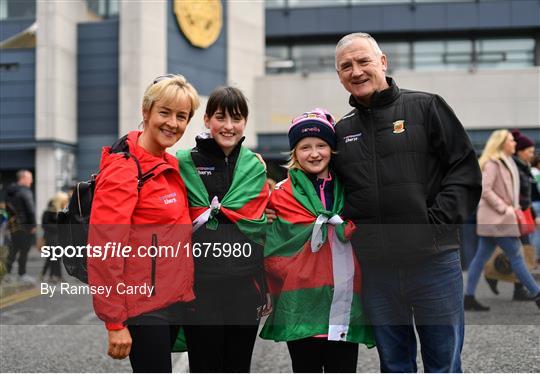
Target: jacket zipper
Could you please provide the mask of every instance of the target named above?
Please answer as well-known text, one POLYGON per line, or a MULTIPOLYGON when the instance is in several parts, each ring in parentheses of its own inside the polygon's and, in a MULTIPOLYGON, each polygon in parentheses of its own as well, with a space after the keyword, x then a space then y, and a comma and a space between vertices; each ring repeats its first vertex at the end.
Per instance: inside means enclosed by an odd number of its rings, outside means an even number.
MULTIPOLYGON (((382 225, 381 212, 381 205, 379 191, 380 183, 379 179, 379 175, 377 167, 377 158, 375 142, 377 129, 375 127, 375 122, 373 118, 373 111, 370 107, 367 111, 369 116, 369 125, 371 132, 371 137, 373 161, 373 168, 375 175, 375 179, 376 183, 375 190, 377 205, 377 225, 382 225)), ((380 235, 383 248, 385 246, 384 239, 384 234, 380 235)), ((383 229, 379 226, 377 231, 383 233, 383 229)))
MULTIPOLYGON (((151 270, 151 281, 152 291, 151 296, 154 296, 156 293, 155 287, 156 267, 156 259, 157 253, 156 256, 152 256, 151 261, 152 259, 151 270)), ((153 245, 156 249, 158 245, 158 243, 157 234, 152 234, 152 247, 153 245)))
MULTIPOLYGON (((230 188, 231 179, 230 176, 230 168, 229 159, 226 155, 224 159, 226 172, 226 184, 227 188, 223 195, 224 197, 230 188)), ((234 240, 230 231, 231 228, 228 226, 226 226, 227 240, 228 243, 233 244, 234 240)), ((232 269, 233 265, 229 259, 227 262, 226 260, 227 273, 230 274, 232 273, 232 269)), ((231 225, 226 223, 225 223, 225 225, 231 225)))

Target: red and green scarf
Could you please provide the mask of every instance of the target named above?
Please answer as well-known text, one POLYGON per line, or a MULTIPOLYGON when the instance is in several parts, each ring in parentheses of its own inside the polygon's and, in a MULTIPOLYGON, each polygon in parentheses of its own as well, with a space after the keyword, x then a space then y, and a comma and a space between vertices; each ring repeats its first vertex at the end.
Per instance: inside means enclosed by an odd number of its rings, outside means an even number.
POLYGON ((213 198, 211 203, 208 193, 192 159, 190 150, 179 150, 176 155, 179 162, 180 172, 187 188, 190 214, 195 230, 204 224, 209 229, 216 229, 218 225, 215 215, 219 211, 233 223, 237 225, 240 231, 251 240, 259 244, 264 244, 267 220, 264 213, 269 196, 269 190, 266 181, 266 172, 263 165, 253 152, 242 146, 234 170, 232 184, 221 202, 217 201, 217 197, 213 198))
POLYGON ((339 217, 344 205, 344 190, 340 182, 334 178, 334 197, 333 210, 329 211, 324 208, 312 183, 301 170, 290 170, 288 179, 278 185, 272 194, 271 203, 278 217, 267 232, 265 248, 265 265, 269 288, 274 300, 273 312, 268 318, 260 334, 261 338, 279 341, 288 341, 325 334, 329 340, 363 343, 371 347, 375 344, 371 329, 366 323, 360 299, 361 281, 360 266, 355 257, 348 238, 355 226, 345 222, 339 217))
MULTIPOLYGON (((216 229, 218 225, 215 216, 219 210, 233 223, 237 225, 240 231, 251 240, 263 246, 267 227, 267 220, 264 212, 268 201, 269 191, 266 181, 266 170, 255 154, 245 147, 241 147, 233 175, 232 183, 222 202, 218 202, 216 197, 211 203, 209 198, 208 193, 192 159, 190 150, 179 150, 176 155, 179 162, 179 168, 187 189, 190 213, 192 219, 197 228, 203 225, 210 229, 216 229)), ((180 329, 172 351, 177 352, 187 351, 187 347, 184 332, 180 329)))

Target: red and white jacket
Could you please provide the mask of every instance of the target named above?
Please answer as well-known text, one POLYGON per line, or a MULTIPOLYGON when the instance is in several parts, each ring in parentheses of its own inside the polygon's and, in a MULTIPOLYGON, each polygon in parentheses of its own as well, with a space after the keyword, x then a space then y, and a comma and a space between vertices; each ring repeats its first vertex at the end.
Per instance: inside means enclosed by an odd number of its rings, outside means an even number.
POLYGON ((191 222, 189 214, 186 188, 180 176, 177 159, 165 152, 160 158, 151 154, 136 144, 141 132, 132 130, 126 138, 130 153, 138 159, 143 173, 155 168, 152 172, 154 176, 149 179, 138 190, 138 175, 136 162, 120 153, 109 153, 109 147, 104 147, 92 205, 89 233, 89 245, 101 247, 101 255, 88 258, 88 268, 89 284, 93 290, 93 304, 97 316, 104 321, 109 330, 121 329, 128 318, 161 309, 177 302, 187 302, 194 299, 193 286, 193 261, 187 250, 191 240, 191 222), (106 242, 116 243, 115 248, 130 246, 131 252, 111 252, 112 244, 105 253, 106 242), (147 248, 153 245, 168 249, 156 254, 147 248), (148 291, 153 286, 152 292, 148 291))

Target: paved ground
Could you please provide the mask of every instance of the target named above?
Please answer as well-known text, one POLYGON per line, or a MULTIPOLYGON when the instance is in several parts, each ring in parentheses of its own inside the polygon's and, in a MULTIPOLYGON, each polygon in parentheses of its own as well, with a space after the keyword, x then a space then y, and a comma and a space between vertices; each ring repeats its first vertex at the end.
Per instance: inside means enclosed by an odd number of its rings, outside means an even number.
MULTIPOLYGON (((128 360, 116 361, 106 357, 106 332, 93 313, 89 296, 62 295, 50 298, 46 294, 29 298, 23 295, 26 299, 0 309, 0 372, 129 372, 131 369, 128 360)), ((464 370, 470 372, 540 372, 540 310, 531 302, 511 302, 512 288, 511 284, 500 284, 501 296, 492 295, 482 280, 478 292, 478 298, 493 309, 487 313, 467 313, 466 337, 462 355, 464 370)), ((265 341, 258 338, 253 357, 252 372, 291 372, 290 362, 285 344, 265 341)), ((359 351, 358 372, 379 372, 379 367, 376 349, 369 350, 362 346, 359 351)), ((174 354, 175 371, 184 371, 187 366, 185 355, 174 354)), ((34 254, 30 261, 29 272, 37 274, 42 260, 34 254)), ((423 367, 419 359, 419 371, 423 367)))

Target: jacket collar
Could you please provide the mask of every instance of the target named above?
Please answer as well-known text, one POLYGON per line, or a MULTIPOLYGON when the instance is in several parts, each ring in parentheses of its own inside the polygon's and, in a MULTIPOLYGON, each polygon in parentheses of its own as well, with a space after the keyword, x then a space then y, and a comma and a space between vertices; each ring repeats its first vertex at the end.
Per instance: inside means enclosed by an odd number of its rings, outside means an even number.
POLYGON ((360 103, 350 94, 349 103, 350 105, 360 110, 387 106, 397 99, 400 94, 400 90, 393 79, 390 77, 386 77, 386 80, 389 86, 387 89, 381 91, 377 91, 372 95, 371 99, 371 103, 369 107, 364 105, 360 103))
POLYGON ((530 168, 529 164, 519 158, 519 157, 515 155, 511 157, 513 158, 515 163, 519 170, 528 175, 531 175, 530 168))
POLYGON ((204 133, 197 136, 196 139, 197 148, 214 156, 220 159, 224 159, 227 157, 235 159, 237 158, 241 148, 242 144, 246 137, 242 137, 233 150, 228 156, 226 156, 220 146, 216 143, 215 139, 210 137, 208 133, 204 133))
MULTIPOLYGON (((162 167, 177 167, 177 163, 176 158, 166 152, 160 157, 152 154, 136 143, 142 131, 136 130, 128 132, 126 141, 129 152, 136 157, 143 170, 147 170, 159 163, 165 162, 169 165, 160 166, 160 171, 162 167)), ((111 146, 102 147, 102 153, 100 165, 101 170, 115 160, 124 157, 124 155, 120 153, 110 153, 111 146)))

